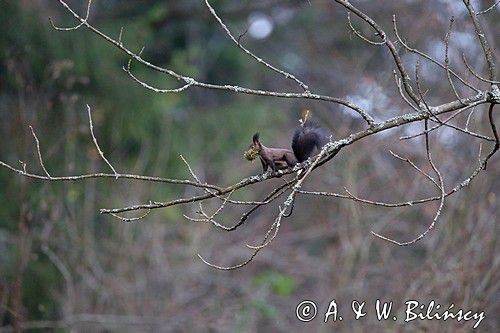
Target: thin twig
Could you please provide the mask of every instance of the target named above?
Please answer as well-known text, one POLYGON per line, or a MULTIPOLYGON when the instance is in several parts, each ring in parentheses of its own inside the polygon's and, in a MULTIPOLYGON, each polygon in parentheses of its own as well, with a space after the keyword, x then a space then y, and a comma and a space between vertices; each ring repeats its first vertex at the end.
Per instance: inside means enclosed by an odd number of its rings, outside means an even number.
POLYGON ((118 36, 118 41, 119 45, 123 45, 122 41, 123 33, 123 25, 120 29, 119 38, 118 36))
POLYGON ((65 27, 59 27, 55 26, 55 25, 50 17, 49 16, 49 21, 54 29, 60 31, 70 31, 79 29, 81 27, 87 23, 89 17, 91 4, 92 4, 92 0, 89 0, 87 6, 87 8, 86 15, 84 19, 80 18, 81 23, 73 27, 63 28, 65 27))
POLYGON ((415 138, 424 135, 425 133, 429 133, 444 126, 454 129, 468 135, 485 140, 490 141, 495 141, 493 138, 477 133, 468 130, 467 127, 470 117, 470 113, 467 121, 466 128, 461 128, 452 124, 449 124, 450 121, 462 113, 470 108, 473 108, 477 105, 473 103, 459 110, 449 117, 447 119, 443 120, 436 125, 430 128, 426 132, 425 130, 412 135, 409 135, 400 137, 400 140, 405 140, 415 138))
POLYGON ((137 78, 131 71, 131 60, 133 59, 129 59, 127 67, 122 68, 134 81, 138 83, 145 88, 149 90, 153 91, 157 93, 178 93, 183 91, 187 89, 194 84, 194 81, 189 82, 184 85, 181 87, 174 89, 162 89, 156 88, 152 86, 137 78))
POLYGON ((385 39, 385 44, 389 50, 397 67, 402 79, 404 88, 409 97, 416 103, 418 104, 418 98, 413 89, 410 83, 410 78, 393 43, 387 37, 386 33, 373 19, 346 0, 334 0, 352 12, 360 18, 369 24, 384 41, 385 39))
POLYGON ((52 178, 51 176, 44 165, 41 152, 40 149, 40 145, 39 140, 36 135, 34 131, 32 126, 30 125, 29 127, 34 138, 36 143, 37 152, 40 165, 47 176, 50 180, 52 178))
POLYGON ((115 175, 116 179, 118 179, 119 175, 111 164, 106 158, 100 147, 94 134, 90 107, 87 103, 87 109, 88 113, 90 130, 93 141, 101 157, 106 163, 108 165, 115 175))
MULTIPOLYGON (((417 242, 425 237, 429 231, 433 229, 442 212, 444 205, 445 201, 446 193, 444 185, 444 181, 440 171, 435 165, 432 159, 430 150, 429 137, 428 132, 425 135, 425 145, 427 158, 429 163, 436 174, 439 181, 439 185, 437 185, 441 193, 440 198, 440 202, 439 206, 431 223, 424 232, 417 237, 409 241, 405 242, 400 242, 395 240, 379 234, 372 231, 373 235, 386 241, 390 242, 399 246, 408 246, 413 244, 417 242)), ((424 122, 426 131, 428 128, 428 121, 427 118, 424 122)))
POLYGON ((369 44, 378 46, 383 45, 386 43, 386 35, 383 40, 384 41, 378 42, 372 41, 365 37, 359 32, 356 30, 352 24, 350 14, 350 12, 347 13, 348 25, 351 30, 356 36, 369 44))
POLYGON ((458 93, 452 80, 451 76, 449 60, 449 42, 453 26, 454 19, 453 15, 450 20, 450 22, 448 30, 445 36, 444 42, 445 44, 445 65, 447 77, 449 83, 454 93, 458 100, 462 101, 462 99, 458 93))
POLYGON ((487 13, 496 7, 500 4, 500 0, 497 0, 495 3, 488 8, 482 11, 476 13, 477 16, 482 15, 487 13))
POLYGON ((398 88, 400 94, 402 98, 406 103, 409 106, 414 110, 418 112, 420 111, 419 109, 410 102, 406 96, 403 91, 401 78, 397 75, 396 71, 394 69, 393 73, 395 78, 396 84, 398 88))
POLYGON ((390 150, 391 151, 389 151, 392 156, 402 161, 407 163, 418 172, 420 173, 429 180, 436 186, 439 188, 439 186, 435 179, 425 172, 420 168, 413 162, 408 158, 402 157, 390 150))
POLYGON ((468 63, 466 59, 465 53, 462 53, 462 58, 464 63, 471 74, 481 81, 493 84, 500 84, 500 81, 496 81, 487 79, 483 77, 476 73, 468 63))
POLYGON ((208 0, 205 0, 205 3, 210 12, 232 41, 242 50, 248 55, 257 61, 273 71, 283 76, 288 79, 290 79, 294 81, 302 87, 305 92, 309 92, 309 87, 304 83, 293 75, 289 73, 279 69, 260 58, 246 48, 240 43, 239 39, 238 37, 238 41, 232 34, 226 25, 218 15, 215 10, 211 5, 208 0))
POLYGON ((142 219, 146 218, 151 212, 151 209, 148 209, 144 214, 138 217, 128 218, 123 217, 117 214, 111 213, 110 215, 124 222, 128 222, 127 223, 131 222, 135 222, 142 219))
MULTIPOLYGON (((393 15, 392 22, 393 20, 393 30, 396 36, 398 41, 406 50, 410 52, 418 55, 433 63, 446 71, 446 66, 430 56, 415 48, 410 47, 402 38, 399 33, 397 26, 396 15, 393 15)), ((480 92, 480 90, 475 87, 452 70, 449 68, 449 72, 463 84, 476 92, 480 92)))
POLYGON ((473 115, 475 111, 475 106, 471 111, 467 117, 466 123, 465 126, 465 128, 463 129, 468 130, 468 128, 471 118, 472 120, 472 115, 473 115))
POLYGON ((219 228, 224 230, 229 231, 230 228, 225 226, 218 222, 213 219, 224 209, 224 208, 229 199, 234 191, 232 191, 226 196, 224 200, 216 211, 211 215, 210 216, 204 211, 203 206, 201 202, 199 202, 199 209, 200 209, 198 213, 205 217, 203 218, 198 219, 196 218, 192 218, 184 214, 183 216, 187 219, 194 222, 209 222, 213 224, 215 226, 219 228))
POLYGON ((489 118, 490 125, 495 138, 495 144, 492 150, 488 155, 485 160, 484 166, 484 170, 486 170, 487 164, 490 158, 499 150, 500 144, 499 136, 496 127, 494 120, 493 113, 493 109, 495 104, 491 103, 490 105, 488 114, 489 118))
POLYGON ((494 60, 493 53, 490 47, 482 28, 474 8, 473 7, 469 0, 462 0, 467 9, 475 29, 476 35, 483 50, 488 69, 489 75, 489 81, 496 81, 496 71, 495 67, 496 67, 494 60))

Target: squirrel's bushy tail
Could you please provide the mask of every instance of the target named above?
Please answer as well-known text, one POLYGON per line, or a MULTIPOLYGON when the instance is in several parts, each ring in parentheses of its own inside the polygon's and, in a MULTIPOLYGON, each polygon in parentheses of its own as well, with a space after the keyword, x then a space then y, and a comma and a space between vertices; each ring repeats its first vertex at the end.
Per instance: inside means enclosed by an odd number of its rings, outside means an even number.
POLYGON ((302 162, 306 160, 313 155, 315 148, 320 149, 325 145, 328 141, 327 131, 316 124, 312 122, 307 122, 303 126, 299 127, 295 132, 292 139, 292 149, 296 158, 297 158, 298 162, 302 162))

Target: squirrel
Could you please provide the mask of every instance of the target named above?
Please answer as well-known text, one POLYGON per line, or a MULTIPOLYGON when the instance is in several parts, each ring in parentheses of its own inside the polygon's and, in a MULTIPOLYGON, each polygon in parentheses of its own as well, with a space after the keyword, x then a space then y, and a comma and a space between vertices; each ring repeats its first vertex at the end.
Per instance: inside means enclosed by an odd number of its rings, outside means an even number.
POLYGON ((328 137, 325 129, 311 122, 307 122, 295 130, 291 144, 292 150, 283 148, 270 148, 263 145, 260 141, 259 133, 254 134, 249 150, 245 154, 245 158, 252 161, 258 155, 265 173, 269 167, 275 172, 280 169, 292 168, 297 164, 306 160, 313 155, 315 149, 320 150, 328 141, 328 137))

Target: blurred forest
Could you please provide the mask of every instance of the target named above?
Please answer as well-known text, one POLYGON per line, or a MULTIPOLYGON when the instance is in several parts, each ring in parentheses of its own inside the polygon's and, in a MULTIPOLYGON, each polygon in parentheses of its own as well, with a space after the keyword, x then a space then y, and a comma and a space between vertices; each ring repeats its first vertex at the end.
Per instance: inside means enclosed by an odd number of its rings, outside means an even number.
MULTIPOLYGON (((0 167, 0 328, 0 333, 20 330, 74 332, 304 332, 382 332, 387 331, 470 332, 472 323, 452 321, 379 322, 373 314, 357 321, 349 316, 351 300, 392 301, 402 318, 405 300, 435 301, 443 305, 486 312, 478 332, 500 332, 500 268, 498 208, 500 162, 497 155, 467 189, 450 197, 438 223, 425 239, 409 247, 398 247, 373 237, 371 230, 408 240, 423 232, 433 218, 438 202, 392 210, 341 199, 300 196, 276 240, 243 269, 227 272, 208 267, 197 256, 198 252, 215 263, 230 264, 249 255, 244 245, 256 243, 272 222, 273 207, 264 208, 235 233, 223 232, 206 223, 191 223, 182 214, 195 215, 197 204, 155 210, 138 223, 126 223, 99 213, 100 209, 193 195, 200 190, 179 185, 108 179, 91 179, 81 182, 46 182, 29 179, 0 167), (317 319, 305 324, 295 318, 295 307, 304 299, 314 300, 320 309, 317 319), (335 298, 346 321, 323 323, 324 314, 331 300, 335 298)), ((179 157, 181 153, 204 181, 226 185, 262 171, 260 165, 242 159, 254 132, 259 131, 265 144, 289 148, 291 135, 305 109, 311 111, 313 118, 340 139, 365 125, 340 105, 318 101, 265 97, 194 88, 175 94, 155 94, 132 81, 122 69, 129 58, 84 28, 66 33, 52 29, 48 16, 59 26, 73 26, 75 21, 56 0, 2 0, 0 10, 0 160, 16 165, 22 160, 29 171, 42 174, 29 124, 36 130, 47 169, 54 176, 108 171, 92 143, 85 105, 91 105, 95 133, 103 150, 118 172, 187 179, 191 176, 179 157)), ((258 55, 306 80, 317 92, 352 100, 382 119, 412 111, 401 101, 392 73, 394 65, 385 49, 362 42, 348 28, 345 9, 328 0, 249 0, 241 1, 215 0, 211 3, 242 43, 258 55)), ((116 38, 123 26, 123 42, 137 52, 145 45, 144 59, 204 81, 273 90, 297 90, 294 85, 247 56, 229 40, 201 0, 94 1, 90 22, 116 38)), ((365 198, 391 202, 435 195, 436 191, 423 177, 389 155, 389 149, 426 164, 423 138, 403 141, 398 137, 423 130, 410 124, 361 140, 329 162, 308 179, 305 190, 343 192, 343 186, 365 198)), ((401 33, 410 43, 444 60, 444 37, 452 14, 457 21, 450 42, 450 62, 457 72, 469 74, 460 58, 463 51, 474 68, 485 73, 485 61, 461 1, 446 0, 354 1, 391 32, 392 13, 398 14, 401 33)), ((477 165, 479 139, 445 128, 431 136, 433 155, 450 185, 460 181, 477 165)), ((430 101, 454 99, 444 72, 427 63, 421 63, 422 78, 430 101)), ((492 47, 500 45, 500 11, 499 7, 480 17, 492 47)), ((134 63, 134 74, 160 88, 177 88, 177 81, 134 63)), ((469 128, 490 136, 486 106, 478 106, 469 120, 469 128)), ((260 198, 281 181, 277 178, 242 193, 247 198, 260 198)), ((228 223, 240 218, 238 208, 226 212, 222 219, 228 223)), ((412 68, 418 57, 401 51, 404 62, 412 68)), ((68 1, 80 14, 85 12, 86 1, 68 1)), ((488 8, 494 1, 472 1, 478 10, 488 8)), ((355 19, 353 24, 367 36, 372 30, 355 19)), ((463 125, 467 120, 467 113, 456 120, 463 125)))

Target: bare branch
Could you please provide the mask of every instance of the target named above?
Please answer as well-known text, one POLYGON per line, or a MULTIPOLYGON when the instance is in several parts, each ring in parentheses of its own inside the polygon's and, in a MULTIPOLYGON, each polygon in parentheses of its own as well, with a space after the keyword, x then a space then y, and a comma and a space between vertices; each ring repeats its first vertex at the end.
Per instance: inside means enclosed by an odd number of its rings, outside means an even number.
MULTIPOLYGON (((413 244, 425 237, 428 232, 434 228, 435 224, 440 216, 444 206, 446 194, 443 178, 441 173, 435 165, 432 159, 430 149, 428 133, 425 133, 425 143, 427 158, 429 163, 436 174, 439 181, 439 186, 433 181, 440 190, 441 194, 440 199, 440 203, 437 211, 431 223, 426 230, 417 237, 407 242, 400 242, 381 235, 372 231, 373 235, 386 241, 390 242, 399 246, 408 246, 413 244)), ((426 131, 428 128, 428 121, 427 118, 424 122, 426 131)))
POLYGON ((488 114, 489 118, 490 125, 495 138, 495 144, 492 150, 488 155, 485 160, 484 165, 484 170, 486 169, 488 160, 497 152, 500 147, 500 142, 499 137, 494 120, 493 115, 493 109, 495 104, 490 104, 490 105, 488 114))
POLYGON ((91 114, 91 110, 89 105, 87 103, 87 109, 88 113, 90 130, 93 141, 101 157, 106 163, 108 165, 115 175, 116 179, 118 179, 118 174, 114 168, 108 160, 107 160, 99 146, 96 138, 93 131, 93 126, 91 114))
POLYGON ((413 162, 408 158, 402 157, 391 151, 389 151, 392 156, 402 161, 407 163, 418 172, 428 179, 429 180, 437 187, 439 188, 439 186, 435 179, 425 172, 420 168, 413 162))
POLYGON ((409 82, 410 78, 406 71, 406 70, 393 43, 387 38, 387 35, 383 29, 371 18, 366 14, 354 6, 347 0, 334 0, 355 14, 370 25, 383 40, 384 40, 387 47, 392 55, 394 61, 400 73, 403 83, 404 88, 409 97, 416 103, 418 104, 418 97, 414 92, 409 82))
POLYGON ((359 32, 354 28, 351 21, 350 12, 347 13, 348 25, 353 33, 358 37, 369 44, 374 45, 384 45, 386 42, 386 37, 384 37, 383 41, 379 42, 372 41, 365 37, 359 32))
POLYGON ((128 218, 123 217, 116 214, 111 213, 112 216, 124 222, 130 223, 128 222, 134 222, 143 219, 149 215, 151 211, 151 209, 148 209, 144 214, 138 217, 128 218))
MULTIPOLYGON (((56 181, 75 181, 92 178, 121 178, 177 184, 181 184, 216 190, 217 192, 213 194, 210 193, 189 198, 182 198, 165 202, 154 202, 147 204, 136 205, 122 208, 110 209, 101 209, 101 213, 113 213, 117 214, 127 211, 146 209, 153 209, 200 201, 206 199, 215 197, 215 194, 220 196, 255 183, 264 181, 271 178, 281 177, 287 174, 293 173, 304 168, 304 165, 297 165, 294 169, 281 171, 274 175, 266 174, 246 178, 231 186, 223 188, 213 185, 203 184, 186 180, 169 179, 163 178, 124 174, 109 174, 101 173, 80 175, 76 176, 54 177, 50 177, 33 174, 26 172, 25 167, 18 169, 6 163, 0 161, 0 165, 12 171, 24 176, 41 180, 56 181)), ((327 144, 328 148, 328 152, 325 156, 316 166, 317 167, 327 162, 337 154, 340 149, 366 137, 401 125, 429 118, 430 114, 437 115, 453 111, 459 109, 462 104, 458 100, 435 107, 431 108, 431 112, 416 112, 391 118, 371 128, 353 134, 343 139, 327 144)), ((481 93, 465 99, 464 103, 477 105, 493 101, 492 95, 481 93)), ((241 223, 236 225, 240 225, 245 219, 243 215, 241 223)))
MULTIPOLYGON (((40 150, 40 146, 39 141, 34 131, 32 126, 30 125, 29 127, 34 138, 36 142, 37 152, 40 165, 47 176, 48 178, 52 178, 45 167, 43 162, 42 155, 40 150)), ((25 168, 24 171, 26 171, 25 168)))
POLYGON ((211 267, 221 270, 232 270, 240 268, 246 265, 252 261, 258 253, 261 250, 269 245, 275 238, 279 230, 283 217, 287 217, 286 212, 288 208, 293 207, 293 203, 295 199, 296 194, 300 189, 304 181, 315 168, 321 160, 321 158, 328 152, 328 145, 325 145, 312 163, 308 166, 307 170, 295 184, 292 189, 292 191, 284 203, 284 208, 279 207, 279 213, 275 220, 264 236, 264 238, 258 246, 247 245, 247 247, 254 250, 249 258, 241 263, 231 266, 226 267, 213 264, 204 259, 200 254, 198 254, 199 258, 206 264, 211 267), (273 229, 275 233, 272 233, 273 229))
POLYGON ((91 31, 108 42, 112 44, 132 58, 145 66, 156 71, 167 74, 180 81, 184 81, 187 85, 192 82, 192 86, 208 89, 229 91, 231 92, 255 95, 285 98, 294 98, 318 100, 340 104, 356 112, 372 127, 375 123, 374 119, 369 114, 359 107, 347 101, 337 98, 329 96, 315 94, 311 92, 307 91, 301 93, 283 92, 270 91, 247 88, 233 85, 222 85, 206 83, 198 81, 190 77, 179 74, 172 70, 155 65, 143 59, 140 55, 133 52, 127 48, 120 42, 112 38, 90 24, 82 18, 68 6, 66 2, 62 0, 58 0, 65 9, 73 16, 80 21, 91 31))
POLYGON ((475 104, 471 104, 459 110, 452 115, 446 119, 440 122, 436 125, 432 127, 427 130, 422 131, 412 135, 404 136, 400 137, 400 140, 405 140, 415 138, 421 136, 431 132, 444 126, 454 129, 468 135, 485 140, 490 141, 496 141, 493 138, 467 130, 467 125, 470 119, 470 113, 467 121, 466 128, 461 128, 452 124, 449 124, 450 121, 465 111, 476 106, 475 104))
POLYGON ((475 72, 472 68, 468 63, 467 61, 464 53, 462 53, 462 58, 467 68, 470 72, 472 74, 478 79, 484 82, 485 82, 493 84, 500 84, 500 81, 489 80, 489 79, 484 78, 475 72))
POLYGON ((239 40, 241 36, 237 40, 232 34, 220 17, 218 15, 214 9, 210 4, 208 0, 204 0, 206 5, 212 15, 218 22, 225 32, 234 43, 242 50, 248 55, 257 61, 273 71, 278 73, 286 78, 294 81, 302 87, 305 92, 309 91, 309 87, 304 83, 293 75, 277 68, 257 56, 242 45, 239 40))
MULTIPOLYGON (((227 201, 232 204, 241 205, 260 205, 267 204, 267 202, 255 201, 250 201, 230 200, 226 195, 225 199, 221 194, 220 196, 217 192, 211 191, 210 191, 208 187, 203 188, 206 193, 210 194, 214 197, 218 198, 223 201, 227 201)), ((193 170, 191 166, 183 156, 184 155, 180 155, 181 159, 188 169, 189 172, 198 184, 203 185, 207 185, 207 183, 202 183, 198 176, 196 174, 193 170)), ((232 190, 231 193, 233 192, 232 190)))
POLYGON ((493 57, 493 53, 490 47, 482 28, 474 8, 473 7, 469 0, 463 0, 463 2, 467 8, 475 29, 476 34, 483 50, 487 65, 488 65, 489 75, 489 81, 496 81, 496 74, 495 63, 493 57))
POLYGON ((89 0, 87 5, 87 9, 85 18, 83 19, 80 18, 81 22, 81 23, 73 27, 63 28, 65 27, 59 27, 55 26, 55 25, 50 17, 49 16, 49 21, 54 29, 56 30, 63 31, 70 31, 79 29, 81 27, 87 23, 89 17, 91 4, 92 4, 92 0, 89 0))
MULTIPOLYGON (((309 195, 329 197, 333 197, 352 200, 371 205, 390 208, 410 207, 419 204, 440 200, 442 196, 437 196, 421 199, 413 200, 402 202, 389 203, 364 199, 356 196, 350 192, 347 193, 350 195, 346 195, 335 193, 329 192, 307 191, 299 191, 298 193, 309 195)), ((446 197, 450 196, 460 191, 471 184, 472 181, 477 177, 484 168, 485 163, 486 159, 481 159, 481 151, 480 149, 478 160, 479 160, 479 164, 472 172, 469 176, 459 183, 451 190, 446 193, 446 197)))
MULTIPOLYGON (((458 100, 435 107, 429 107, 429 112, 416 112, 391 118, 373 127, 353 134, 343 139, 327 144, 328 150, 326 156, 315 166, 318 167, 329 161, 332 158, 344 147, 348 146, 355 142, 373 134, 380 132, 409 123, 426 119, 445 113, 454 111, 462 107, 462 103, 458 100)), ((204 200, 208 198, 213 198, 215 194, 206 194, 188 198, 178 199, 166 202, 155 202, 151 204, 144 204, 112 209, 100 209, 101 213, 118 213, 141 209, 154 209, 161 208, 204 200)), ((222 195, 228 193, 234 189, 236 190, 246 186, 272 178, 282 177, 283 175, 293 173, 298 171, 304 169, 304 165, 298 165, 292 169, 286 170, 281 170, 276 174, 272 175, 268 173, 260 176, 254 176, 246 178, 235 184, 220 190, 217 194, 222 195)), ((470 104, 478 102, 478 105, 488 102, 493 97, 487 94, 481 93, 474 96, 464 99, 464 103, 470 104)))
POLYGON ((193 85, 194 81, 189 82, 182 86, 182 87, 174 89, 160 89, 153 87, 150 85, 139 79, 134 75, 132 73, 130 69, 131 69, 131 60, 133 59, 129 59, 127 67, 123 67, 123 70, 135 81, 145 88, 149 90, 153 91, 157 93, 178 93, 183 91, 187 89, 193 85))
POLYGON ((453 15, 450 20, 450 22, 449 27, 444 40, 445 46, 445 65, 447 77, 449 83, 454 93, 458 100, 462 101, 462 100, 458 93, 452 80, 450 72, 449 57, 449 40, 451 35, 454 19, 453 15))
POLYGON ((482 15, 487 13, 496 7, 500 4, 500 0, 497 0, 495 3, 488 8, 482 11, 476 13, 477 16, 482 15))
POLYGON ((228 231, 232 231, 238 228, 239 226, 243 225, 250 215, 262 206, 270 203, 282 196, 292 185, 297 178, 295 179, 280 186, 276 188, 270 193, 265 197, 263 202, 256 204, 249 210, 242 214, 238 222, 228 229, 228 231))
POLYGON ((212 214, 210 216, 204 211, 203 206, 201 202, 199 202, 199 211, 198 213, 205 217, 203 218, 192 218, 184 214, 183 216, 187 219, 194 222, 207 222, 211 223, 215 226, 223 230, 228 231, 230 230, 230 227, 227 227, 215 221, 214 219, 224 208, 229 199, 234 191, 231 191, 224 199, 224 200, 217 210, 212 214))
POLYGON ((122 41, 123 33, 123 27, 121 27, 120 29, 119 38, 118 36, 118 41, 119 45, 123 45, 122 41))
POLYGON ((13 172, 26 177, 39 180, 52 181, 61 181, 74 182, 89 179, 102 178, 127 179, 141 181, 187 185, 202 188, 208 188, 221 191, 221 188, 214 185, 205 184, 200 184, 187 180, 175 179, 129 174, 111 174, 103 173, 85 174, 73 176, 51 176, 51 177, 29 173, 26 169, 26 164, 21 161, 22 169, 16 168, 4 162, 0 161, 0 166, 7 168, 13 172))
MULTIPOLYGON (((22 171, 20 172, 24 172, 26 175, 26 163, 24 161, 20 160, 19 159, 19 163, 20 163, 22 167, 22 171)), ((17 169, 11 168, 15 170, 17 169)), ((0 163, 2 163, 1 161, 0 163)))
MULTIPOLYGON (((488 141, 495 141, 493 138, 477 133, 470 131, 452 124, 449 124, 443 121, 439 123, 438 123, 437 127, 445 126, 449 128, 453 129, 457 131, 476 138, 488 141)), ((433 121, 435 120, 431 119, 429 120, 433 121)))
POLYGON ((448 71, 463 84, 476 92, 480 92, 480 90, 475 87, 452 70, 448 68, 444 65, 435 59, 428 55, 415 48, 411 48, 401 37, 397 28, 396 15, 393 15, 393 29, 398 41, 407 51, 418 55, 433 63, 446 71, 448 71))
POLYGON ((413 105, 408 99, 404 93, 402 89, 402 83, 401 79, 397 74, 395 70, 393 72, 398 90, 402 98, 406 103, 409 106, 414 110, 418 112, 419 112, 419 108, 413 105))
POLYGON ((475 110, 475 107, 473 107, 467 118, 465 126, 465 128, 463 129, 468 130, 468 127, 473 114, 474 114, 475 110))
POLYGON ((207 265, 213 268, 226 271, 230 270, 234 270, 245 266, 251 262, 262 249, 269 245, 276 236, 282 219, 285 213, 286 209, 279 208, 280 212, 278 216, 273 223, 266 233, 262 241, 261 242, 260 246, 251 246, 247 244, 247 247, 251 248, 253 251, 249 258, 242 262, 238 264, 230 266, 222 266, 214 264, 209 262, 205 259, 198 253, 198 257, 207 265), (274 234, 271 237, 271 231, 275 230, 274 234))

